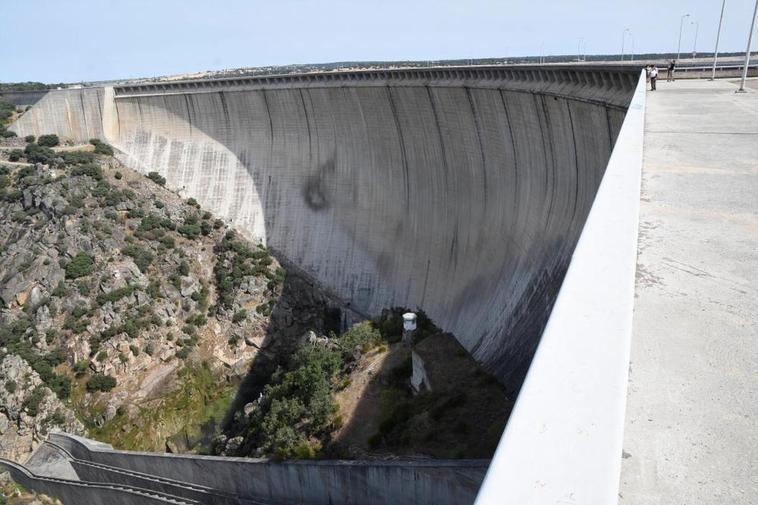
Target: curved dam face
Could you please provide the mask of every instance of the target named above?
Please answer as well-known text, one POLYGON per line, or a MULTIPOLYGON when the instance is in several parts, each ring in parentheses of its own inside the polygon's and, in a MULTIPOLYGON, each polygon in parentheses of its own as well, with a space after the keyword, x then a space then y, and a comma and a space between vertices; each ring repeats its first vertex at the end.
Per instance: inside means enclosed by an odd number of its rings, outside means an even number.
POLYGON ((55 132, 79 140, 99 135, 119 149, 124 162, 144 172, 157 171, 167 178, 169 187, 181 189, 315 278, 362 314, 373 315, 393 305, 422 308, 444 329, 453 333, 475 358, 513 389, 518 388, 541 334, 609 158, 637 80, 635 68, 565 67, 468 68, 316 74, 127 86, 50 92, 12 127, 21 135, 55 132))

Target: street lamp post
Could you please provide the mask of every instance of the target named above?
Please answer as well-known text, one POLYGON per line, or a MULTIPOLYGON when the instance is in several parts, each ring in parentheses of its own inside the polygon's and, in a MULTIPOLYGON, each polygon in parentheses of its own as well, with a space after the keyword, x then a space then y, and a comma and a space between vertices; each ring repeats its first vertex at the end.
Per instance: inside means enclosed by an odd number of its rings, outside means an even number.
POLYGON ((583 38, 580 38, 578 43, 577 52, 577 61, 582 61, 582 54, 581 47, 584 40, 583 38))
POLYGON ((681 40, 683 28, 683 23, 684 19, 690 16, 690 14, 686 14, 681 17, 680 21, 680 25, 679 38, 677 52, 677 60, 681 59, 680 58, 680 54, 681 40))
POLYGON ((629 28, 625 28, 623 32, 622 33, 622 37, 621 56, 621 61, 625 60, 624 59, 625 42, 626 38, 626 33, 629 32, 631 33, 629 28))
POLYGON ((694 24, 696 28, 695 33, 693 47, 693 52, 692 54, 693 60, 696 56, 696 47, 698 34, 699 28, 699 22, 695 21, 690 24, 694 24))
POLYGON ((712 75, 710 80, 714 80, 716 75, 716 69, 717 63, 719 42, 721 29, 722 28, 723 18, 726 0, 722 0, 722 4, 719 22, 717 33, 716 43, 714 52, 714 56, 712 70, 712 75))
POLYGON ((744 93, 745 91, 744 87, 745 81, 747 77, 748 67, 750 62, 751 48, 752 38, 757 16, 758 16, 758 0, 756 0, 756 3, 749 33, 746 52, 745 59, 741 81, 739 90, 736 92, 744 93))
POLYGON ((631 48, 630 61, 633 62, 634 62, 634 52, 635 54, 634 47, 634 38, 632 33, 630 31, 629 36, 631 40, 631 48))

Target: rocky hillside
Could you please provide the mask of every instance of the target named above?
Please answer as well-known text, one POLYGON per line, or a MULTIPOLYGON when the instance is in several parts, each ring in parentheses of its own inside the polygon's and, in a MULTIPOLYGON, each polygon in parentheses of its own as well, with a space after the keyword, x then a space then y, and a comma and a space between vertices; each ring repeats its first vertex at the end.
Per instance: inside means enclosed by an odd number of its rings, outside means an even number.
POLYGON ((123 448, 151 450, 189 450, 198 447, 217 430, 217 424, 233 400, 238 385, 255 356, 273 355, 310 328, 323 329, 326 299, 305 280, 287 274, 264 247, 247 242, 191 199, 185 200, 162 186, 165 182, 157 173, 146 177, 123 167, 110 156, 110 147, 97 142, 85 148, 57 146, 57 138, 24 139, 24 149, 0 149, 0 364, 0 455, 21 460, 47 430, 57 428, 90 435, 123 448))

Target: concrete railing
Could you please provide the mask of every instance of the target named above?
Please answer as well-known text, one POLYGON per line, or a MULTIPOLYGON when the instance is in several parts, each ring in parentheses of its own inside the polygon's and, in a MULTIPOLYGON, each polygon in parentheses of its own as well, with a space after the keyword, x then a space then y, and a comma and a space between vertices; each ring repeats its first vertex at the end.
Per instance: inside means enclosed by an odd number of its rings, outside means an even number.
POLYGON ((458 505, 473 502, 490 461, 479 460, 304 461, 274 462, 264 459, 237 458, 116 451, 82 438, 63 434, 51 435, 55 443, 63 447, 77 459, 174 481, 190 482, 207 488, 233 494, 242 500, 256 500, 264 503, 322 505, 458 505))
POLYGON ((645 99, 645 73, 640 78, 606 171, 581 234, 555 304, 509 421, 477 499, 476 505, 577 503, 582 504, 611 504, 617 502, 621 460, 630 346, 636 263, 645 99))

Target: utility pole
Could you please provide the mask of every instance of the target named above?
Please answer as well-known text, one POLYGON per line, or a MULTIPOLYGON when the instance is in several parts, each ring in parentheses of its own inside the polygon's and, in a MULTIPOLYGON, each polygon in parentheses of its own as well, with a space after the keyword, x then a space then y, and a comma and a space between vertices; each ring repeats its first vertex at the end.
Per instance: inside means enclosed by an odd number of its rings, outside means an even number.
POLYGON ((690 14, 686 14, 681 17, 680 22, 679 40, 678 44, 677 53, 677 62, 680 58, 681 39, 682 35, 683 27, 683 23, 684 19, 690 16, 690 14))
POLYGON ((695 21, 690 24, 694 24, 696 28, 693 46, 693 51, 692 55, 693 59, 695 58, 697 53, 696 50, 697 39, 698 35, 699 27, 699 22, 695 21))
POLYGON ((621 61, 625 60, 624 59, 624 51, 625 47, 626 33, 631 31, 630 30, 629 28, 625 28, 623 32, 622 33, 622 38, 621 57, 621 61))
POLYGON ((577 61, 582 61, 582 54, 581 47, 584 40, 583 38, 580 38, 578 43, 577 52, 577 61))
POLYGON ((753 33, 756 21, 756 17, 758 16, 758 0, 756 0, 756 3, 749 33, 746 52, 745 59, 741 81, 739 90, 736 92, 744 93, 745 91, 744 86, 747 76, 751 53, 751 46, 753 33))
POLYGON ((722 28, 723 18, 726 0, 722 0, 722 4, 720 16, 717 33, 716 43, 714 52, 714 56, 712 70, 712 75, 710 80, 715 80, 717 63, 719 42, 721 29, 722 28))

